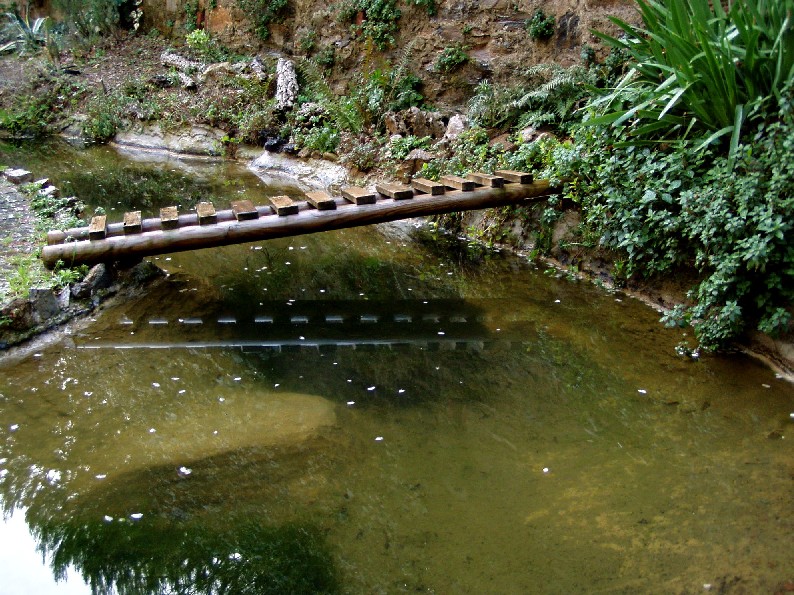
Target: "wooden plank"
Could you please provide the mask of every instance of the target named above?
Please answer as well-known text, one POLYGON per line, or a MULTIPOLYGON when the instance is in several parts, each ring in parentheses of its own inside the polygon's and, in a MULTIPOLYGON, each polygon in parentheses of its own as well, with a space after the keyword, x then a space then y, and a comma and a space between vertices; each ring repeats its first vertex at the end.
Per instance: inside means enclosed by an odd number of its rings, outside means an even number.
POLYGON ((487 187, 500 188, 504 186, 505 180, 503 177, 477 172, 467 174, 467 179, 474 181, 476 184, 487 187))
POLYGON ((327 193, 323 191, 313 191, 305 193, 307 201, 310 205, 319 210, 335 210, 337 207, 335 200, 327 193))
POLYGON ((174 229, 178 227, 178 210, 176 206, 172 206, 168 207, 160 208, 160 214, 161 224, 163 229, 174 229))
POLYGON ((533 174, 512 170, 498 170, 495 172, 495 176, 499 176, 510 182, 524 184, 531 184, 533 181, 533 174))
POLYGON ((199 202, 196 208, 199 224, 200 225, 205 225, 217 223, 217 212, 212 202, 199 202))
POLYGON ((445 193, 445 185, 423 178, 413 179, 411 183, 412 187, 417 191, 433 195, 439 195, 445 193))
POLYGON ((288 196, 284 195, 278 195, 280 196, 269 197, 269 201, 272 207, 278 216, 284 216, 297 214, 299 211, 299 205, 288 196))
POLYGON ((374 204, 376 201, 376 194, 359 187, 352 186, 343 188, 341 191, 342 196, 347 200, 358 205, 367 204, 374 204))
POLYGON ((231 204, 232 210, 235 216, 238 221, 253 220, 259 217, 258 211, 250 200, 241 200, 237 201, 232 201, 231 204))
POLYGON ((412 188, 401 184, 379 183, 376 187, 377 192, 383 195, 391 198, 395 200, 413 199, 414 193, 412 188))
POLYGON ((475 182, 458 176, 449 175, 440 177, 440 182, 445 185, 445 186, 463 191, 470 191, 474 190, 475 182))
POLYGON ((93 217, 92 218, 89 227, 89 240, 97 240, 104 239, 106 235, 106 215, 98 215, 93 217))
POLYGON ((123 225, 124 233, 127 234, 140 233, 142 230, 141 215, 141 211, 136 211, 132 212, 125 212, 123 220, 123 225))

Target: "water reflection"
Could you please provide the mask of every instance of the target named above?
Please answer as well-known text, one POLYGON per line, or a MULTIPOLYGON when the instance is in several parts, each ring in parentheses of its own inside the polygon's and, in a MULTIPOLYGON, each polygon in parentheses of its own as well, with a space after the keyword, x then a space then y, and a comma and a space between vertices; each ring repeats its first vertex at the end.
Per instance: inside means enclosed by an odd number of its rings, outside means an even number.
POLYGON ((701 592, 705 583, 728 593, 735 583, 748 592, 774 592, 794 563, 787 540, 794 529, 790 515, 792 390, 773 374, 743 357, 683 359, 674 350, 682 335, 658 326, 655 314, 630 300, 541 274, 516 259, 423 249, 402 236, 361 229, 163 257, 168 279, 139 299, 103 308, 92 322, 37 353, 0 366, 0 498, 5 511, 22 508, 41 547, 54 555, 56 572, 73 563, 96 590, 127 592, 278 592, 701 592))

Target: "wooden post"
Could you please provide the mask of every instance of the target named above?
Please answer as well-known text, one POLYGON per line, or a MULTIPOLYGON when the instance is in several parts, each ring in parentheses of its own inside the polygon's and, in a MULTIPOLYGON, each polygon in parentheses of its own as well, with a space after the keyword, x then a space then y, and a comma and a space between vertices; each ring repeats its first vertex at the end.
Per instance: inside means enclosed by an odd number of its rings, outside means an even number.
POLYGON ((312 191, 305 194, 308 203, 316 209, 321 210, 335 210, 337 207, 336 201, 327 193, 323 191, 312 191))
POLYGON ((241 200, 237 201, 232 201, 231 204, 232 210, 237 220, 241 221, 257 219, 259 216, 258 212, 250 200, 241 200))
POLYGON ((439 195, 445 193, 445 185, 423 178, 420 178, 412 180, 411 185, 416 191, 433 195, 439 195))
POLYGON ((205 225, 217 223, 217 214, 214 205, 210 202, 199 202, 196 208, 199 225, 205 225))
POLYGON ((104 215, 93 216, 90 223, 89 228, 88 236, 90 240, 100 240, 105 238, 106 234, 106 216, 104 215))
POLYGON ((533 174, 511 170, 498 170, 495 172, 495 176, 499 176, 512 183, 527 184, 531 184, 533 181, 533 174))
POLYGON ((467 176, 468 179, 473 181, 479 185, 489 187, 500 188, 504 186, 505 179, 503 177, 477 172, 475 173, 469 173, 467 176))
POLYGON ((124 233, 129 234, 140 233, 142 229, 141 222, 141 211, 136 211, 132 212, 127 212, 124 214, 123 223, 124 233))
POLYGON ((296 214, 299 212, 299 204, 295 202, 288 196, 282 195, 280 196, 270 197, 269 201, 278 216, 284 216, 296 214))
POLYGON ((458 176, 448 175, 450 176, 442 176, 439 181, 447 187, 467 192, 475 189, 475 182, 458 176))
POLYGON ((346 187, 341 190, 342 196, 347 200, 358 205, 368 204, 372 204, 376 202, 376 194, 359 187, 346 187))
POLYGON ((381 184, 376 184, 376 188, 377 192, 395 200, 402 200, 414 198, 413 188, 400 184, 379 183, 381 184))
POLYGON ((163 229, 175 229, 178 227, 179 219, 178 211, 176 206, 172 206, 168 207, 160 208, 160 217, 163 229))

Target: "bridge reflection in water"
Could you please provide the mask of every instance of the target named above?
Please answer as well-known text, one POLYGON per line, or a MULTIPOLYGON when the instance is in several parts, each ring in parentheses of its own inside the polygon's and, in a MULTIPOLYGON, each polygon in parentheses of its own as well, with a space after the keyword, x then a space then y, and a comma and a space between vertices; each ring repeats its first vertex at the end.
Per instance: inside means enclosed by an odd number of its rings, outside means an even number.
POLYGON ((216 312, 200 317, 161 317, 154 315, 134 320, 123 316, 117 323, 128 332, 120 338, 93 335, 76 346, 81 349, 185 349, 238 348, 244 351, 271 350, 332 350, 340 348, 418 348, 430 350, 478 350, 524 342, 526 335, 522 325, 509 324, 496 326, 484 312, 494 312, 493 304, 484 310, 476 302, 450 299, 402 300, 383 302, 364 300, 291 300, 264 304, 255 311, 242 313, 216 312))

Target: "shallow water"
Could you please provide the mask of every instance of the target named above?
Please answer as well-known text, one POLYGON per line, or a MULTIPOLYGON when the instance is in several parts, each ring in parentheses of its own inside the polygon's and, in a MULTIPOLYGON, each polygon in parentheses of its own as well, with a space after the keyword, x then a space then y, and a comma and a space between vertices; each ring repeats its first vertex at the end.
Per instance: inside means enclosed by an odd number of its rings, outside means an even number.
MULTIPOLYGON (((657 314, 627 297, 549 275, 516 258, 472 253, 463 246, 365 228, 160 257, 169 279, 137 300, 99 310, 90 323, 37 353, 0 363, 0 497, 14 524, 23 514, 36 544, 49 555, 49 567, 25 566, 32 585, 68 568, 73 576, 48 588, 57 594, 88 581, 96 591, 136 592, 331 593, 633 593, 770 592, 794 576, 792 387, 767 369, 742 356, 683 358, 674 350, 683 332, 660 327, 657 314)), ((0 541, 28 552, 32 546, 4 529, 0 541)), ((21 564, 2 558, 0 578, 21 564)))

